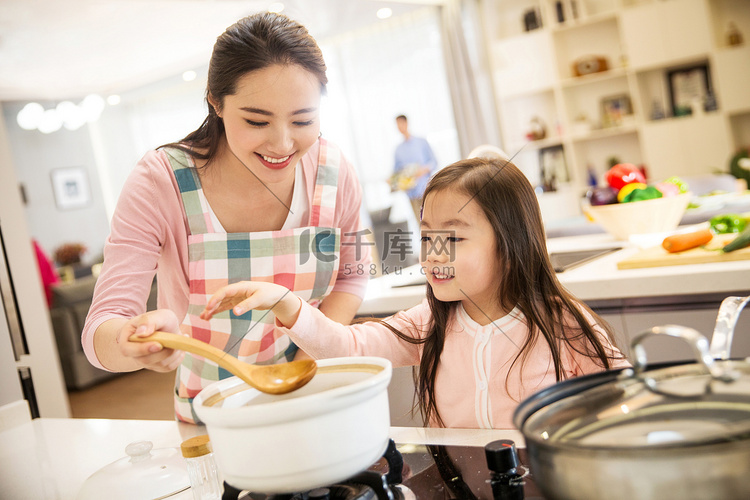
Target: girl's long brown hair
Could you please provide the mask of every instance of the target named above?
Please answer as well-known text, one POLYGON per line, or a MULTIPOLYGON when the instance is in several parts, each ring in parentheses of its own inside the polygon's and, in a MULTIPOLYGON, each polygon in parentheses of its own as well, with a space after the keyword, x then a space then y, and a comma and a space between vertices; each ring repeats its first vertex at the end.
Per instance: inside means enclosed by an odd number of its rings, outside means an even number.
POLYGON ((217 38, 209 64, 206 97, 208 114, 199 128, 178 142, 164 145, 182 150, 194 158, 206 160, 206 167, 215 158, 225 133, 223 121, 212 105, 212 100, 220 110, 226 96, 235 94, 239 79, 251 72, 277 64, 284 65, 298 65, 313 74, 320 82, 321 92, 325 93, 327 81, 326 66, 320 48, 304 26, 282 14, 263 12, 243 18, 231 26, 217 38))
MULTIPOLYGON (((545 341, 552 355, 556 378, 560 382, 565 376, 562 362, 562 352, 567 347, 599 361, 605 370, 611 367, 610 360, 622 358, 620 354, 603 344, 582 310, 590 315, 615 345, 612 328, 587 306, 567 292, 559 282, 548 255, 542 218, 535 192, 525 175, 511 162, 495 158, 474 158, 457 162, 439 171, 427 184, 422 203, 430 194, 450 190, 468 195, 480 207, 492 226, 500 269, 498 278, 497 297, 504 310, 512 310, 515 306, 524 314, 529 333, 511 367, 519 363, 519 372, 533 347, 539 341, 545 341)), ((424 344, 419 368, 415 368, 416 398, 426 425, 433 417, 440 425, 444 425, 438 410, 435 383, 448 325, 457 302, 442 302, 436 298, 428 283, 426 293, 432 316, 425 335, 418 339, 404 334, 384 322, 394 333, 407 342, 424 344)))

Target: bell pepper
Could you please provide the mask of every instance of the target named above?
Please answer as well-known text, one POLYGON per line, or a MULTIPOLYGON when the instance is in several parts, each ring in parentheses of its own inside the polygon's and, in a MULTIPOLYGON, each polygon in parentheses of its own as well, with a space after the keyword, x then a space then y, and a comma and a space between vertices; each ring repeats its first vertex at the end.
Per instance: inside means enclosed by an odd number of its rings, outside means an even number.
POLYGON ((615 165, 606 172, 606 182, 612 187, 618 190, 622 189, 623 186, 635 182, 646 183, 645 177, 638 167, 632 164, 624 163, 620 163, 615 165))
POLYGON ((636 189, 643 189, 647 187, 647 185, 643 183, 637 182, 633 182, 623 186, 617 193, 617 198, 618 202, 623 202, 626 197, 636 189))
POLYGON ((663 197, 663 193, 653 186, 648 186, 644 188, 636 188, 623 198, 622 202, 625 203, 640 201, 659 198, 663 197))
POLYGON ((749 222, 745 217, 737 214, 720 214, 710 219, 710 227, 715 234, 738 233, 742 232, 749 222))

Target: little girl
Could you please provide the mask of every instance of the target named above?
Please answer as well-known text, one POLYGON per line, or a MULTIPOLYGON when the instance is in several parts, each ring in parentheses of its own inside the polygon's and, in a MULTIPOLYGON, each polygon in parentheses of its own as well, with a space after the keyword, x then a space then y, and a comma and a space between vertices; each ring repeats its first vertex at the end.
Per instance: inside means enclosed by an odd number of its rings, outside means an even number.
POLYGON ((336 323, 278 284, 242 281, 222 288, 212 296, 201 316, 205 319, 230 308, 238 316, 252 309, 273 309, 278 323, 299 347, 315 358, 364 355, 386 357, 396 366, 419 366, 415 371, 417 399, 426 423, 433 426, 472 428, 512 428, 512 415, 519 401, 556 381, 629 364, 614 344, 611 328, 584 304, 569 294, 560 284, 548 258, 542 220, 536 196, 524 173, 504 159, 474 158, 452 164, 438 172, 428 183, 423 199, 421 265, 427 277, 426 300, 419 305, 388 318, 347 326, 336 323))

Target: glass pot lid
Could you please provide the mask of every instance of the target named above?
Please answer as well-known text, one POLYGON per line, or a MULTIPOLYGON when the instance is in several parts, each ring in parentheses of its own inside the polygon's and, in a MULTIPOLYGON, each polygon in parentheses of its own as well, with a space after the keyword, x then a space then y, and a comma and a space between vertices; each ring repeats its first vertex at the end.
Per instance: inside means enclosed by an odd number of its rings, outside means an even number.
POLYGON ((107 465, 95 472, 86 480, 78 494, 77 500, 106 498, 109 499, 164 499, 173 497, 190 488, 190 482, 186 464, 179 448, 167 448, 153 449, 152 441, 140 441, 129 444, 125 449, 126 456, 107 465))
POLYGON ((552 388, 536 400, 522 403, 516 416, 516 422, 526 439, 556 447, 627 449, 695 446, 750 439, 750 361, 714 361, 708 352, 708 341, 698 331, 688 328, 669 325, 644 332, 632 342, 636 359, 633 369, 626 369, 617 374, 607 372, 599 375, 600 382, 592 384, 597 375, 583 380, 573 379, 552 388), (698 356, 699 362, 648 370, 640 342, 645 336, 665 334, 682 338, 691 345, 698 356))

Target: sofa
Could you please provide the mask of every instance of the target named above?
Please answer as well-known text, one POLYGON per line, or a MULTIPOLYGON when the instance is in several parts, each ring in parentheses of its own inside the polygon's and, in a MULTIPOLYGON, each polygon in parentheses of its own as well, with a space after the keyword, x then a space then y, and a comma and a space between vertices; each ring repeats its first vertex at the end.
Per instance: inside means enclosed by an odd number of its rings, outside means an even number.
MULTIPOLYGON (((53 294, 52 307, 49 312, 56 341, 65 383, 68 390, 80 390, 119 375, 96 368, 90 364, 83 351, 81 340, 81 336, 85 320, 92 301, 96 279, 92 274, 69 282, 60 283, 53 286, 52 290, 53 294)), ((156 308, 156 282, 154 281, 149 299, 147 303, 147 309, 152 310, 156 308)))

